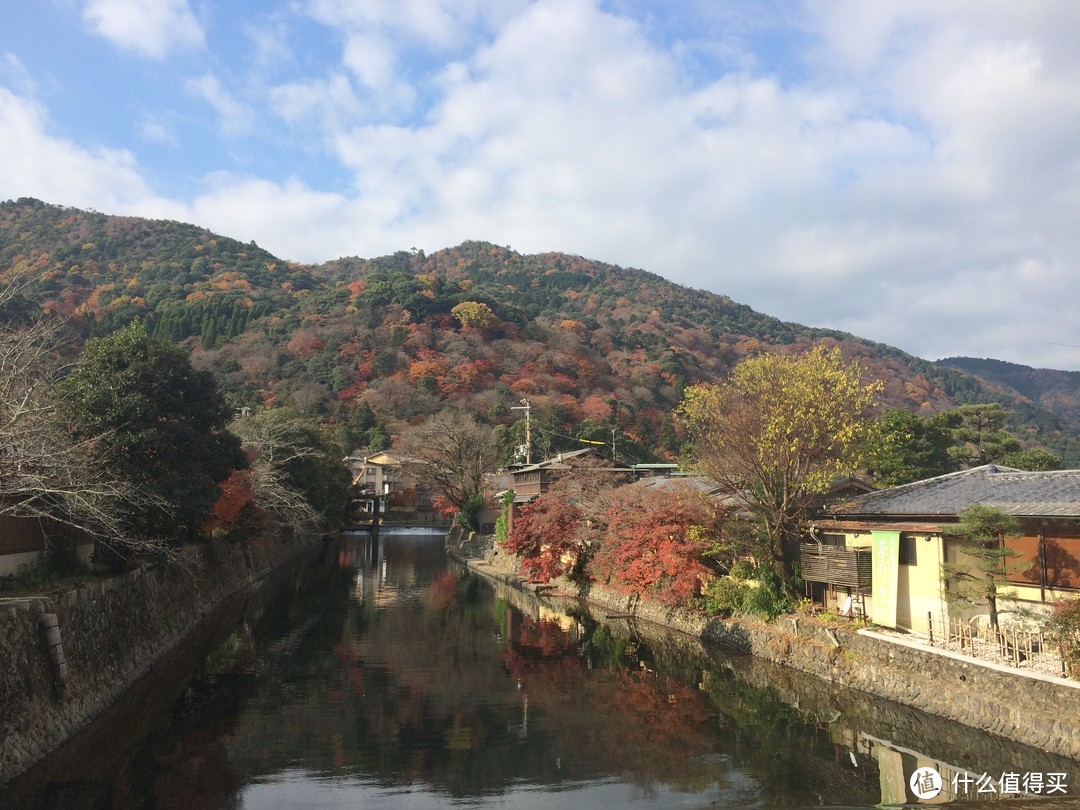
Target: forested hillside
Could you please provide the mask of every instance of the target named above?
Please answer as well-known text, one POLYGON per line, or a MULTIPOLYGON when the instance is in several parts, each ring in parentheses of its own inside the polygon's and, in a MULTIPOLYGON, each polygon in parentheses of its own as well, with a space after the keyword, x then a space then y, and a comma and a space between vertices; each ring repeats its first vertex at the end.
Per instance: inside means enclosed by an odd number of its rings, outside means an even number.
POLYGON ((0 204, 0 283, 21 272, 40 277, 22 300, 22 307, 43 307, 66 317, 79 337, 110 332, 135 318, 144 318, 149 332, 189 347, 196 365, 214 370, 235 405, 292 403, 335 424, 345 445, 380 447, 411 423, 446 407, 465 408, 498 429, 507 450, 520 441, 521 399, 531 404, 539 451, 579 446, 577 439, 610 442, 613 427, 621 450, 642 459, 673 456, 681 444, 669 417, 687 384, 718 379, 743 357, 768 346, 791 352, 818 341, 833 341, 862 362, 867 375, 885 380, 887 404, 927 414, 961 403, 1000 401, 1013 411, 1011 429, 1080 463, 1074 441, 1080 410, 1059 409, 1060 422, 1036 399, 986 387, 970 375, 850 335, 782 322, 713 293, 685 288, 653 274, 561 254, 525 255, 489 243, 469 242, 428 255, 416 250, 373 259, 343 258, 312 267, 289 262, 258 248, 190 225, 86 212, 26 199, 0 204))
POLYGON ((1004 395, 1023 399, 1048 411, 1065 423, 1075 425, 1080 424, 1080 372, 1033 368, 999 360, 962 357, 953 357, 938 361, 941 365, 961 371, 977 378, 990 388, 1001 391, 1004 395))

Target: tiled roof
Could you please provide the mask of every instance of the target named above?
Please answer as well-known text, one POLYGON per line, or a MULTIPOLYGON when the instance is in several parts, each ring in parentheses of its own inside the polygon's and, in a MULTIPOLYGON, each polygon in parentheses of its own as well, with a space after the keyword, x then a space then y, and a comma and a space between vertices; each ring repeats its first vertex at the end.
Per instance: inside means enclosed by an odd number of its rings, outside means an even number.
POLYGON ((595 452, 594 448, 585 448, 583 449, 560 453, 555 456, 534 464, 522 467, 512 470, 512 474, 531 472, 546 468, 560 468, 568 461, 595 452))
POLYGON ((675 490, 688 487, 710 496, 716 495, 719 491, 715 483, 708 479, 697 476, 681 476, 677 477, 663 476, 640 478, 639 480, 632 485, 642 488, 665 490, 675 490))
POLYGON ((837 518, 897 516, 955 516, 968 506, 979 504, 991 506, 1018 517, 1080 517, 1080 470, 1030 472, 991 465, 986 465, 856 497, 831 507, 828 511, 837 518))

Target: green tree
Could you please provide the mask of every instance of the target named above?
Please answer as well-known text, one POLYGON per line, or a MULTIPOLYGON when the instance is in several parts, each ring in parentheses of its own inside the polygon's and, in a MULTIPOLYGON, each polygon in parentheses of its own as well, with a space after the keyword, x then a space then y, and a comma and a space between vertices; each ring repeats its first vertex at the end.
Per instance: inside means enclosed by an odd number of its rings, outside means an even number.
POLYGON ((1063 459, 1059 456, 1041 448, 1031 448, 1007 453, 999 460, 1002 465, 1028 471, 1050 471, 1062 469, 1063 459))
POLYGON ((880 382, 863 383, 858 364, 846 362, 838 349, 819 346, 802 355, 765 354, 741 361, 726 381, 716 385, 698 385, 687 389, 677 414, 689 434, 695 466, 715 481, 727 496, 742 504, 755 515, 761 527, 754 552, 787 581, 790 571, 787 563, 811 505, 837 476, 857 469, 862 461, 862 431, 882 387, 880 382))
POLYGON ((979 466, 999 461, 1008 454, 1021 450, 1021 443, 1016 437, 1004 430, 1004 424, 1009 412, 998 403, 967 405, 937 415, 931 420, 934 425, 949 432, 953 443, 950 453, 959 468, 979 466))
POLYGON ((894 486, 947 473, 955 469, 955 464, 949 452, 952 442, 950 434, 937 425, 903 409, 889 409, 867 426, 865 446, 866 467, 877 484, 884 486, 894 486))
POLYGON ((1019 556, 1019 552, 1005 547, 1004 538, 1019 536, 1020 528, 1017 519, 996 508, 975 504, 964 509, 959 516, 959 523, 947 532, 947 536, 956 540, 955 546, 960 553, 956 561, 943 563, 943 577, 947 586, 946 597, 949 601, 972 605, 987 604, 991 628, 996 630, 999 626, 997 600, 1008 593, 1003 587, 1007 581, 1008 561, 1019 556))
POLYGON ((218 486, 234 469, 245 466, 238 439, 225 429, 231 414, 211 373, 194 369, 187 354, 181 348, 149 337, 142 323, 136 322, 111 335, 88 341, 75 367, 59 387, 61 410, 76 440, 94 439, 108 465, 137 490, 148 494, 157 505, 129 512, 130 523, 140 534, 177 540, 193 534, 208 515, 220 493, 218 486))

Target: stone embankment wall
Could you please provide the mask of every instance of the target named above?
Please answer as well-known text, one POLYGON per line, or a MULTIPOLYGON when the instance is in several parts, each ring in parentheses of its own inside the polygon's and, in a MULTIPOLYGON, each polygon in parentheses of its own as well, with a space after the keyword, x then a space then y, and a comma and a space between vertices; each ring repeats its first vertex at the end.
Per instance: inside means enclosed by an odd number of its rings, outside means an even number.
MULTIPOLYGON (((855 625, 836 627, 808 618, 783 617, 771 623, 752 619, 724 620, 682 610, 671 610, 594 584, 582 586, 561 579, 555 583, 558 592, 590 602, 613 616, 630 615, 836 683, 869 693, 1068 758, 1080 760, 1080 682, 1032 674, 859 629, 855 625)), ((499 549, 484 549, 474 537, 461 545, 460 554, 475 571, 530 588, 515 574, 516 560, 499 549)))
POLYGON ((1071 759, 1080 759, 1080 683, 1028 673, 863 630, 837 629, 787 617, 768 624, 749 621, 708 621, 701 638, 782 664, 839 684, 873 694, 1071 759))
POLYGON ((18 775, 63 743, 117 699, 159 659, 203 621, 226 598, 253 585, 267 572, 294 558, 313 543, 314 538, 285 540, 281 538, 242 545, 217 541, 204 547, 201 559, 191 569, 145 568, 73 589, 59 596, 0 600, 0 776, 0 784, 18 775))

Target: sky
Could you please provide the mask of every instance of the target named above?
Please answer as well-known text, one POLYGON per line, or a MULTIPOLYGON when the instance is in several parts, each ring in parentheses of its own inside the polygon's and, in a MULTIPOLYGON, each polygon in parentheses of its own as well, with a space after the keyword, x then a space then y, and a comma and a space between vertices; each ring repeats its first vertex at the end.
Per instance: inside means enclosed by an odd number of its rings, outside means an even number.
POLYGON ((844 330, 931 359, 959 355, 990 357, 1038 367, 1080 370, 1080 9, 1073 0, 334 0, 5 0, 0 23, 0 200, 24 197, 115 214, 188 221, 302 263, 450 246, 481 239, 528 253, 558 251, 651 271, 682 284, 723 294, 764 313, 811 326, 844 330))

